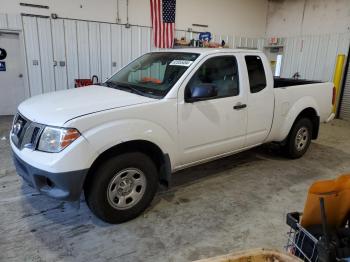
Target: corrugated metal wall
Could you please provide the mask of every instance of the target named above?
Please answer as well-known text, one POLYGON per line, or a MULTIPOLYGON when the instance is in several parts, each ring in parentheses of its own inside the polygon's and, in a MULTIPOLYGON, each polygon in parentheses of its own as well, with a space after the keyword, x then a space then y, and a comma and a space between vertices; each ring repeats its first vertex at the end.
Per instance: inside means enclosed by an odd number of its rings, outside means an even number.
MULTIPOLYGON (((100 81, 104 81, 113 73, 140 55, 155 49, 152 44, 151 33, 151 28, 147 27, 133 26, 126 28, 122 25, 63 19, 55 19, 24 16, 22 18, 26 51, 27 69, 28 70, 30 95, 35 95, 52 91, 65 89, 74 87, 74 79, 79 78, 91 78, 92 75, 97 75, 100 81)), ((224 40, 230 47, 257 48, 260 39, 213 35, 214 41, 219 41, 224 40)), ((197 35, 195 32, 176 31, 176 37, 181 38, 191 39, 197 35)))
POLYGON ((350 120, 350 67, 349 65, 347 69, 346 76, 345 74, 346 79, 344 87, 343 94, 341 101, 340 115, 339 116, 341 119, 350 120))
POLYGON ((337 54, 348 54, 350 39, 350 34, 346 34, 336 34, 298 37, 289 37, 284 39, 285 43, 284 50, 284 56, 281 75, 283 77, 292 77, 297 72, 300 74, 301 78, 325 81, 332 81, 333 77, 337 54))
POLYGON ((22 28, 22 24, 20 15, 12 14, 6 14, 0 13, 0 29, 11 30, 21 30, 22 28))
POLYGON ((107 79, 114 72, 124 65, 140 55, 151 50, 150 28, 144 27, 132 27, 128 29, 121 25, 105 23, 60 19, 53 19, 23 16, 22 18, 26 51, 26 57, 28 68, 30 94, 34 95, 56 90, 66 89, 74 87, 74 79, 79 78, 91 78, 92 75, 97 75, 100 81, 107 79))
MULTIPOLYGON (((152 44, 151 28, 147 27, 133 26, 127 29, 124 25, 64 19, 56 19, 0 14, 0 29, 21 30, 23 26, 25 48, 28 77, 28 87, 31 96, 52 91, 70 88, 74 88, 74 78, 89 78, 96 74, 101 82, 133 59, 144 53, 155 49, 152 44)), ((339 53, 347 53, 350 40, 350 34, 334 34, 330 35, 295 37, 284 38, 282 77, 290 77, 298 71, 302 78, 327 81, 332 80, 336 56, 339 53)), ((213 34, 213 41, 219 42, 223 39, 230 48, 246 48, 266 51, 267 40, 263 38, 253 38, 213 34)), ((191 39, 197 36, 195 32, 176 31, 176 38, 182 38, 191 39)))

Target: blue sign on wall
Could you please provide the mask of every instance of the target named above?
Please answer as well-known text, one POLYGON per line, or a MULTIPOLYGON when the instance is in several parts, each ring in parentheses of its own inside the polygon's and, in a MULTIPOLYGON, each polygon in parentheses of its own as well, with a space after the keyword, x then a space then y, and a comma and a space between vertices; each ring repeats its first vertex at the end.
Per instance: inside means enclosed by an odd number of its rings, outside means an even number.
POLYGON ((0 61, 0 71, 6 71, 6 63, 4 61, 0 61))

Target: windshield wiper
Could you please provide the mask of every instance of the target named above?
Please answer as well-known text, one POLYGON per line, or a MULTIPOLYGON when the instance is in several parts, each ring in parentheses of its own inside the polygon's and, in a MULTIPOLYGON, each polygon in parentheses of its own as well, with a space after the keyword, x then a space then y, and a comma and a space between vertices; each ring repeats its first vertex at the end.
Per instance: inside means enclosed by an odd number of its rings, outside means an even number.
POLYGON ((102 83, 102 85, 113 88, 116 88, 118 86, 113 82, 109 81, 105 81, 107 82, 102 83))
POLYGON ((140 91, 142 90, 138 90, 138 89, 133 87, 132 85, 117 83, 117 86, 122 88, 127 89, 133 92, 134 93, 136 93, 140 95, 144 95, 145 92, 140 91))
POLYGON ((106 81, 105 84, 109 87, 115 88, 118 89, 125 89, 123 90, 127 89, 127 90, 137 94, 142 95, 144 96, 144 92, 141 92, 143 91, 137 89, 130 85, 122 83, 118 83, 109 81, 106 81))

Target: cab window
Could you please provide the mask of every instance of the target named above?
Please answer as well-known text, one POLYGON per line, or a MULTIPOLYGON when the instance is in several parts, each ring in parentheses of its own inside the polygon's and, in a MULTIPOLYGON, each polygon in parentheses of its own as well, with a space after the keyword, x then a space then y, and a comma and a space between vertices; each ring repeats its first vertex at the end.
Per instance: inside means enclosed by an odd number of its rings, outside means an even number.
POLYGON ((247 67, 249 79, 250 88, 250 92, 253 93, 257 93, 264 89, 266 86, 266 77, 263 64, 260 56, 245 56, 245 59, 247 67))
POLYGON ((186 88, 187 92, 197 85, 208 84, 214 84, 217 90, 217 96, 209 99, 233 96, 237 96, 239 93, 239 79, 238 75, 237 62, 235 56, 222 56, 210 58, 201 65, 201 66, 193 76, 189 82, 186 88))

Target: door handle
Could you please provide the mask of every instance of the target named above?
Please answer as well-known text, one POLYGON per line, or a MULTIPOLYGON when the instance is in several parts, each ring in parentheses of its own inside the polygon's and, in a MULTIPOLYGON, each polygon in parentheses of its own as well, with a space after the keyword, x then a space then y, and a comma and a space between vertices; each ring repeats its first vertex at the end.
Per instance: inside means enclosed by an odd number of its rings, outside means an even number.
POLYGON ((247 107, 247 106, 248 105, 239 103, 234 106, 233 107, 234 110, 239 110, 243 109, 247 107))

